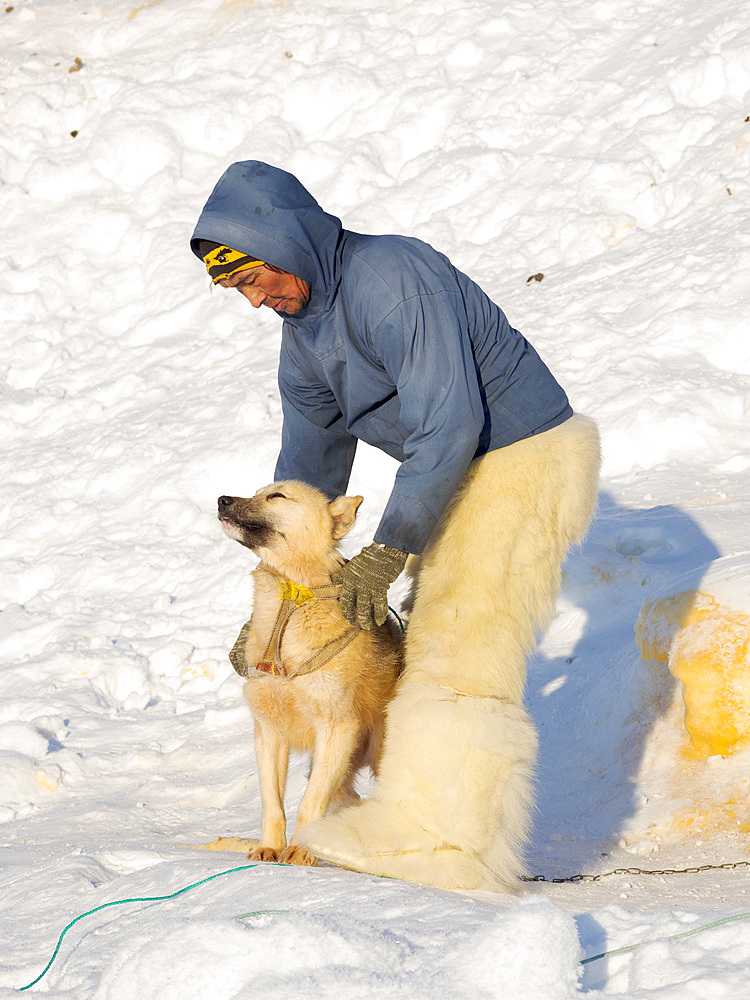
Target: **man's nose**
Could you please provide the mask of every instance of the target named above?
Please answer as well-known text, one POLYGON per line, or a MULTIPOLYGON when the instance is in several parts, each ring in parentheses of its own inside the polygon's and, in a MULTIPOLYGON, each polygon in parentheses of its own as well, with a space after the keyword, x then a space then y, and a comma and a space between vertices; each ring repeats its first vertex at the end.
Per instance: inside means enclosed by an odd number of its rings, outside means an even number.
POLYGON ((241 293, 250 303, 256 309, 262 305, 266 298, 266 294, 258 289, 248 288, 240 288, 241 293))

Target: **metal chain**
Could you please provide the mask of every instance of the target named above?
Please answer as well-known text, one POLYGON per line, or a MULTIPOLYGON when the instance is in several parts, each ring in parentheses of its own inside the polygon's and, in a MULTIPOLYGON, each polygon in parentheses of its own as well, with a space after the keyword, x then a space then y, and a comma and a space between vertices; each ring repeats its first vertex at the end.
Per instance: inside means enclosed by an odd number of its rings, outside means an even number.
POLYGON ((696 874, 711 870, 731 870, 750 867, 750 861, 739 861, 714 865, 709 864, 681 869, 647 870, 636 868, 622 868, 594 875, 584 874, 578 874, 566 877, 550 878, 543 875, 537 875, 521 879, 527 882, 541 882, 557 884, 566 883, 576 883, 585 881, 594 882, 615 875, 633 875, 664 876, 682 874, 696 874))

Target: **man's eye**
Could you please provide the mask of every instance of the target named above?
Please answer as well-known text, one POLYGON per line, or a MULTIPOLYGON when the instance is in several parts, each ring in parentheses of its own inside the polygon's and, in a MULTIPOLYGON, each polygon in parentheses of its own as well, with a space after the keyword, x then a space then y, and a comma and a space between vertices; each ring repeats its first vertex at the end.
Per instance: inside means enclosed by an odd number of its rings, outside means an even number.
POLYGON ((266 500, 270 500, 272 499, 279 498, 286 499, 285 495, 279 492, 275 492, 267 495, 266 500))

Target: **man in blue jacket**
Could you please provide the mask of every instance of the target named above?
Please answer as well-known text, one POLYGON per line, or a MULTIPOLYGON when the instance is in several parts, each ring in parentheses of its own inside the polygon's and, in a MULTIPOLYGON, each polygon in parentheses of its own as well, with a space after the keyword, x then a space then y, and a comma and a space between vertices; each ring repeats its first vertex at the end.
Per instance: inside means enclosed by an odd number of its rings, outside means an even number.
POLYGON ((315 855, 353 868, 452 888, 513 887, 524 870, 522 853, 532 801, 530 778, 536 746, 535 730, 522 705, 526 657, 554 604, 566 549, 583 537, 595 505, 599 457, 596 425, 572 411, 566 395, 532 347, 479 287, 430 246, 406 236, 366 236, 345 230, 291 174, 256 160, 234 163, 217 183, 198 221, 190 245, 216 283, 238 289, 254 307, 270 307, 284 319, 278 377, 283 411, 282 444, 274 478, 307 480, 333 498, 345 492, 359 438, 385 451, 401 464, 372 544, 353 557, 340 572, 343 614, 367 628, 387 617, 387 588, 402 571, 409 553, 421 557, 416 570, 416 596, 407 634, 405 673, 390 710, 381 772, 371 799, 311 825, 304 839, 315 855))

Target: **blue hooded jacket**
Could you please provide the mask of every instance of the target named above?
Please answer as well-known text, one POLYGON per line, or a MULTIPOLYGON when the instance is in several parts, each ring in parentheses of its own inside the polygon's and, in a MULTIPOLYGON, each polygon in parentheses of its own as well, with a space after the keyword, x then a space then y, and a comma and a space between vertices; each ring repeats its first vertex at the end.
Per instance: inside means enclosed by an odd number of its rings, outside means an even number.
POLYGON ((524 337, 510 326, 504 314, 473 281, 454 267, 446 257, 419 240, 395 235, 371 236, 344 230, 339 219, 325 212, 293 175, 259 161, 241 161, 229 167, 210 195, 192 236, 191 247, 199 258, 198 239, 212 240, 242 251, 303 279, 310 287, 310 302, 298 313, 284 318, 278 377, 283 410, 282 445, 274 478, 299 479, 315 485, 332 498, 346 492, 358 438, 378 447, 401 463, 374 541, 411 553, 421 553, 440 515, 474 457, 561 424, 573 414, 565 393, 524 337))

